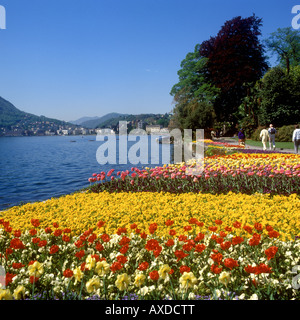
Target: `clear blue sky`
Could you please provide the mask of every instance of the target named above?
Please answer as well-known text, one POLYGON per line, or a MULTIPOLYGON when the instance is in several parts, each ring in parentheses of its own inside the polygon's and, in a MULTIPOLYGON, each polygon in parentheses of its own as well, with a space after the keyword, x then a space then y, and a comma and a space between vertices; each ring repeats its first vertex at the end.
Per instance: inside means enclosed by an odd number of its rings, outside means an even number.
POLYGON ((292 7, 300 3, 296 0, 226 0, 100 0, 0 0, 0 4, 6 8, 6 30, 0 30, 1 59, 0 64, 0 96, 8 100, 21 110, 35 114, 65 120, 75 120, 83 116, 101 116, 109 112, 132 113, 163 113, 171 111, 173 106, 169 92, 178 79, 177 72, 187 53, 193 51, 196 44, 216 35, 225 21, 237 16, 247 17, 253 14, 263 19, 262 38, 265 38, 280 27, 289 27, 294 16, 291 12, 292 7))

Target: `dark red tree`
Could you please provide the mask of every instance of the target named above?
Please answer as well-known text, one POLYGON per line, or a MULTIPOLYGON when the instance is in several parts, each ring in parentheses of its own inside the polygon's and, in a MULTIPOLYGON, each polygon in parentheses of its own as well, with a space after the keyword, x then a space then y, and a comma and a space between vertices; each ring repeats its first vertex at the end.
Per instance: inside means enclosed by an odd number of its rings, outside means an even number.
POLYGON ((246 18, 237 17, 225 22, 224 26, 220 30, 216 37, 212 37, 208 40, 203 42, 200 47, 200 55, 204 57, 208 58, 207 66, 207 70, 210 80, 216 87, 221 89, 221 93, 215 103, 215 109, 217 117, 221 120, 234 121, 236 120, 234 115, 246 94, 246 85, 250 83, 254 83, 261 78, 268 68, 264 54, 264 49, 259 40, 259 36, 261 35, 260 28, 262 24, 262 19, 257 18, 253 13, 253 16, 246 18))

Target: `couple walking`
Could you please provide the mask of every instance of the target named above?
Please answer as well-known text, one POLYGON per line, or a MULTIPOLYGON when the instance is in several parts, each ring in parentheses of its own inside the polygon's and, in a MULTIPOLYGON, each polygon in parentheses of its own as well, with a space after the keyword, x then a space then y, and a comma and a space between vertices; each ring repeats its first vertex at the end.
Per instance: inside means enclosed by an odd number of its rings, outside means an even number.
POLYGON ((275 135, 277 131, 276 130, 271 123, 268 129, 266 128, 262 129, 262 130, 260 133, 260 138, 262 139, 263 149, 264 150, 268 149, 267 148, 266 145, 267 141, 269 141, 269 146, 270 150, 275 150, 275 135))
MULTIPOLYGON (((271 123, 268 129, 268 130, 265 128, 261 131, 260 136, 261 140, 262 138, 263 150, 265 150, 267 149, 266 144, 268 139, 269 141, 269 146, 270 150, 275 150, 275 138, 276 130, 271 123)), ((294 143, 295 153, 298 154, 298 150, 300 146, 300 132, 299 125, 297 125, 296 124, 295 129, 293 132, 292 140, 294 143)))

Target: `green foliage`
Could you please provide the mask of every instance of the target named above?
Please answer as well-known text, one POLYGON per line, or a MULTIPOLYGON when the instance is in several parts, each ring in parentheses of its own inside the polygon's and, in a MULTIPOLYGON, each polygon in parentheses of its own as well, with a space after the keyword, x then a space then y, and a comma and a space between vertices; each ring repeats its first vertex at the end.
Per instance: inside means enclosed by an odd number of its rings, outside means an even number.
POLYGON ((265 40, 266 47, 272 52, 270 53, 277 55, 277 60, 280 64, 280 66, 286 68, 287 73, 291 72, 290 71, 290 67, 294 67, 300 64, 300 32, 291 28, 289 27, 285 28, 278 28, 276 32, 271 33, 270 37, 265 40))
POLYGON ((290 74, 287 74, 285 70, 279 66, 274 68, 273 68, 266 73, 262 80, 262 86, 260 90, 261 104, 259 119, 259 123, 272 123, 277 127, 289 124, 300 122, 300 90, 299 92, 300 84, 300 76, 299 67, 291 68, 290 74))
POLYGON ((280 142, 288 142, 292 141, 292 139, 293 131, 295 130, 295 126, 293 125, 289 125, 287 126, 283 126, 279 128, 276 136, 276 140, 280 142))

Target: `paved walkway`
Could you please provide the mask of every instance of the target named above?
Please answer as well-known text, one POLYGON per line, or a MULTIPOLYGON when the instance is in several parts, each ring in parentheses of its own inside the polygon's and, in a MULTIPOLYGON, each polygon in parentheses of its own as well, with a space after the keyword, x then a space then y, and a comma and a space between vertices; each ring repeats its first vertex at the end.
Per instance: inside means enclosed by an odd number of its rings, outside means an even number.
MULTIPOLYGON (((228 143, 233 145, 237 145, 239 144, 237 139, 232 137, 223 137, 219 138, 216 138, 212 141, 219 142, 228 143)), ((247 144, 247 139, 246 141, 245 148, 248 149, 263 150, 262 144, 261 146, 252 146, 247 144)), ((274 150, 277 151, 289 153, 295 153, 294 149, 290 149, 278 148, 274 150)), ((268 141, 267 143, 267 148, 268 146, 268 141)))

